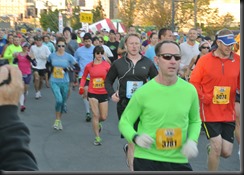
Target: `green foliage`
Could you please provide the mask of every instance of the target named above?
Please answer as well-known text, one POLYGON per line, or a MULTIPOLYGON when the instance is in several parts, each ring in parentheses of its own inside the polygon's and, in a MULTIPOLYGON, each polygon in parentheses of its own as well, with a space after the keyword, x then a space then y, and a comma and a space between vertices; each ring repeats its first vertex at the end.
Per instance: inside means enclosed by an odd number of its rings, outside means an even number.
POLYGON ((45 11, 40 14, 41 18, 40 19, 40 24, 43 29, 43 30, 47 30, 47 28, 50 28, 51 31, 58 31, 58 15, 59 11, 57 10, 53 11, 51 10, 47 10, 49 11, 45 11))
POLYGON ((155 0, 148 2, 148 0, 139 0, 137 8, 138 8, 136 13, 138 14, 136 18, 140 20, 140 24, 144 26, 156 26, 157 29, 159 29, 163 27, 170 27, 171 23, 171 17, 172 15, 171 10, 171 6, 172 0, 163 0, 165 1, 159 0, 155 0))
POLYGON ((128 28, 130 26, 134 25, 134 22, 136 18, 136 14, 137 2, 139 0, 120 0, 119 8, 117 9, 119 9, 118 18, 122 20, 124 25, 128 28))
POLYGON ((80 12, 80 8, 81 7, 77 6, 73 9, 73 14, 69 20, 70 20, 70 24, 73 29, 77 29, 81 28, 80 17, 79 18, 80 12))
POLYGON ((99 0, 97 7, 96 5, 95 8, 91 10, 91 11, 93 15, 93 23, 97 22, 104 19, 105 17, 106 19, 106 15, 104 11, 103 7, 101 3, 101 0, 99 0))

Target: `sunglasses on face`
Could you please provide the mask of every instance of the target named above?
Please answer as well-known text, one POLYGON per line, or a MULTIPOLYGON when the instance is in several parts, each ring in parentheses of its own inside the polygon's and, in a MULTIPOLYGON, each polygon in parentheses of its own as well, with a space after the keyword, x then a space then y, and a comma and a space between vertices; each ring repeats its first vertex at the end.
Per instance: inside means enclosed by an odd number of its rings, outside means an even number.
POLYGON ((200 48, 204 49, 208 49, 209 51, 210 47, 205 47, 203 46, 200 48))
POLYGON ((103 51, 101 52, 96 52, 96 54, 102 54, 103 56, 104 52, 103 51))
POLYGON ((181 59, 181 55, 177 54, 160 54, 157 56, 161 56, 163 59, 167 60, 171 60, 172 58, 173 56, 177 62, 179 60, 181 59))
POLYGON ((64 49, 65 45, 58 45, 59 49, 61 47, 63 47, 64 49))

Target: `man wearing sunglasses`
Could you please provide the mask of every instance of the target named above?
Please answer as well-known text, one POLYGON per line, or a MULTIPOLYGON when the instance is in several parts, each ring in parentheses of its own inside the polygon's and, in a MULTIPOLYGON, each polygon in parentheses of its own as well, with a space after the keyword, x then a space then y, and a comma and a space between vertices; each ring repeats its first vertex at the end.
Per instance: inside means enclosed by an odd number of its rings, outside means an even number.
POLYGON ((181 53, 179 45, 173 41, 166 40, 157 44, 155 48, 156 57, 155 55, 154 60, 158 67, 158 75, 137 90, 133 95, 129 103, 125 109, 119 122, 119 130, 129 142, 135 142, 134 161, 134 171, 192 171, 191 166, 187 160, 198 155, 197 143, 200 133, 201 121, 199 111, 199 105, 197 92, 193 85, 190 84, 177 76, 178 71, 181 59, 181 53), (134 123, 140 116, 137 132, 133 127, 134 123))
POLYGON ((240 90, 240 56, 232 51, 233 46, 236 42, 233 33, 227 29, 223 29, 218 32, 216 40, 217 48, 205 55, 201 57, 193 71, 190 78, 190 82, 196 87, 200 101, 200 111, 202 122, 207 138, 211 143, 207 146, 208 154, 208 171, 217 171, 219 166, 220 157, 227 158, 231 155, 233 147, 235 124, 235 105, 236 89, 240 90))

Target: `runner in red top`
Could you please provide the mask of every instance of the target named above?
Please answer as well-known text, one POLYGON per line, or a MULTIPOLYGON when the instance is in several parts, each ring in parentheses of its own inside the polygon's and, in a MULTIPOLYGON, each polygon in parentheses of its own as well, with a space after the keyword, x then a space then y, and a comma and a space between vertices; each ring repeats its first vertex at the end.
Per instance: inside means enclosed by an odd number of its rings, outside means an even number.
POLYGON ((90 79, 88 89, 88 98, 91 108, 93 115, 92 121, 93 129, 93 130, 95 134, 95 138, 94 145, 101 145, 101 140, 102 140, 99 135, 100 132, 102 128, 101 122, 106 120, 108 112, 108 96, 104 83, 107 73, 108 72, 110 68, 110 64, 106 61, 105 60, 103 54, 104 54, 104 50, 102 46, 96 46, 93 51, 94 60, 86 65, 83 76, 82 77, 80 83, 80 92, 82 93, 88 74, 90 75, 90 79))
POLYGON ((232 51, 233 45, 235 42, 233 33, 227 29, 223 29, 218 32, 216 43, 217 45, 217 49, 201 57, 191 74, 190 81, 196 88, 199 96, 200 102, 201 117, 206 134, 206 135, 210 142, 208 148, 209 152, 208 157, 208 171, 217 171, 219 166, 219 157, 221 156, 225 158, 229 157, 232 153, 234 138, 235 122, 236 118, 235 111, 235 104, 236 90, 240 88, 240 56, 232 51))

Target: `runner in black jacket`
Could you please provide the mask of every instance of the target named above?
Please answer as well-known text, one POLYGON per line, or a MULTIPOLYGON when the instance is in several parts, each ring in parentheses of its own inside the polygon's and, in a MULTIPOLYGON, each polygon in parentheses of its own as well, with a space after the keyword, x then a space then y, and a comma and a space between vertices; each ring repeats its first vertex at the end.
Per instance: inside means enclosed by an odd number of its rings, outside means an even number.
MULTIPOLYGON (((105 87, 109 95, 115 103, 117 101, 117 111, 119 120, 123 112, 135 90, 144 84, 149 80, 155 77, 158 73, 157 69, 154 64, 151 60, 145 57, 140 54, 140 37, 136 34, 128 34, 125 38, 125 45, 127 52, 121 59, 115 60, 111 66, 109 71, 106 77, 105 83, 105 87), (116 92, 113 88, 113 85, 116 79, 118 77, 118 83, 116 92)), ((133 172, 133 144, 129 143, 128 147, 127 147, 127 143, 124 148, 127 153, 127 148, 128 148, 128 165, 133 172)), ((138 121, 134 127, 137 128, 138 121)), ((120 137, 123 138, 123 136, 120 137)))

